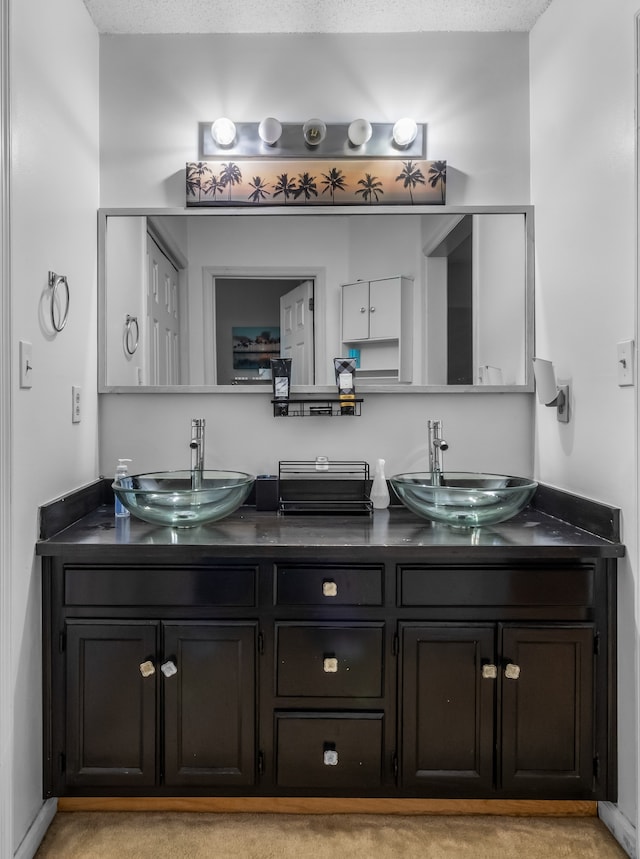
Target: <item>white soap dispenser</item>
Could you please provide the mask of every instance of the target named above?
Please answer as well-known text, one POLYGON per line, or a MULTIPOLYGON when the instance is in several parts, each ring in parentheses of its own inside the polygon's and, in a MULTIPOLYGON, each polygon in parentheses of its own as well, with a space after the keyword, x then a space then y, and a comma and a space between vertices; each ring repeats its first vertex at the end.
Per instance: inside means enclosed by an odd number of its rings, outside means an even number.
POLYGON ((376 465, 374 477, 372 484, 370 495, 371 500, 375 509, 383 509, 387 508, 390 502, 390 497, 384 471, 385 459, 378 459, 376 465))
MULTIPOLYGON (((118 465, 115 474, 115 481, 119 481, 121 486, 126 487, 131 487, 131 482, 129 475, 127 463, 131 462, 131 459, 122 458, 118 460, 118 465)), ((130 513, 117 496, 115 498, 115 517, 129 517, 130 513)))

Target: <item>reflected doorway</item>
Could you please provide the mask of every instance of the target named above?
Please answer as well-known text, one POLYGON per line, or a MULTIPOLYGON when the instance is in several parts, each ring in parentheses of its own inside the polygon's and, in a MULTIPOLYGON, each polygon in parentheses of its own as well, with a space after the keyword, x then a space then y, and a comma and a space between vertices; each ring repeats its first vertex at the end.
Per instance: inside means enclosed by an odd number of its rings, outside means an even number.
POLYGON ((215 374, 214 385, 241 384, 271 384, 270 369, 270 357, 292 357, 292 384, 311 385, 315 384, 314 349, 314 295, 315 281, 307 276, 259 277, 225 275, 213 277, 213 293, 214 337, 210 347, 213 351, 215 374))

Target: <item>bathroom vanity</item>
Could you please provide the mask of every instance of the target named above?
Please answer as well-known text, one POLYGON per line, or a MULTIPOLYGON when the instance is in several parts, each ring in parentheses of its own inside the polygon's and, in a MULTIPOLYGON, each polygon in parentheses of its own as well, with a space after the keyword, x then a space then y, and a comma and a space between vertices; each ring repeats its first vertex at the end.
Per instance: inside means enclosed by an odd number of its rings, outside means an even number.
POLYGON ((42 556, 44 676, 44 792, 46 796, 382 797, 610 800, 616 799, 616 557, 625 554, 617 533, 617 511, 541 487, 532 505, 508 522, 490 528, 459 530, 427 523, 400 506, 368 515, 287 516, 243 507, 221 522, 186 530, 156 527, 132 518, 116 522, 106 480, 43 508, 38 554, 42 556))

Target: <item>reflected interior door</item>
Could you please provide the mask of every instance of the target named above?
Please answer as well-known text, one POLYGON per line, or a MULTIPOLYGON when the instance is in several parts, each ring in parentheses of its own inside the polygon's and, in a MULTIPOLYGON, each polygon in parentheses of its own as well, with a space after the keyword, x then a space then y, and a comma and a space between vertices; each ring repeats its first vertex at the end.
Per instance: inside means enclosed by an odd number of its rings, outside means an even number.
POLYGON ((171 385, 178 384, 180 380, 179 365, 179 323, 178 274, 177 270, 152 237, 148 235, 147 240, 148 274, 147 297, 147 333, 149 378, 146 384, 155 385, 171 385))
POLYGON ((313 298, 314 280, 307 280, 280 297, 281 357, 292 358, 291 373, 291 385, 310 385, 314 383, 314 348, 313 325, 313 298))

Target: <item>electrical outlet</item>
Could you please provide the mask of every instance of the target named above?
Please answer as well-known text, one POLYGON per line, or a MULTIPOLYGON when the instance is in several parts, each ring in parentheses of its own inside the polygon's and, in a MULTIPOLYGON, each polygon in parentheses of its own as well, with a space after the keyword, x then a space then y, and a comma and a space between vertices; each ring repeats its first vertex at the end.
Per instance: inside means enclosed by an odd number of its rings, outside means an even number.
POLYGON ((81 406, 82 408, 81 390, 81 386, 72 386, 72 423, 79 423, 81 420, 81 406))
POLYGON ((20 340, 19 343, 19 356, 20 378, 20 388, 32 388, 33 367, 32 360, 32 343, 20 340))

